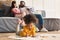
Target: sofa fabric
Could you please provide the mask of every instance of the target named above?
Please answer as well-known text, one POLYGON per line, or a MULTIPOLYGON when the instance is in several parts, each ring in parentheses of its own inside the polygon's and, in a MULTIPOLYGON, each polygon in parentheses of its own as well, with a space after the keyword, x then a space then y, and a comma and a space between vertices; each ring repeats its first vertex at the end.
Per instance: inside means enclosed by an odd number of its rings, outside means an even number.
MULTIPOLYGON (((42 19, 41 15, 38 14, 35 14, 36 16, 39 19, 39 24, 36 24, 37 27, 39 30, 42 25, 48 30, 55 31, 55 30, 60 30, 60 19, 59 18, 44 18, 44 19, 42 19), (44 20, 44 23, 43 23, 43 20, 44 20), (43 25, 44 24, 44 25, 43 25)), ((18 23, 17 22, 18 21, 18 18, 15 18, 15 17, 0 17, 0 32, 16 32, 16 27, 18 23)))

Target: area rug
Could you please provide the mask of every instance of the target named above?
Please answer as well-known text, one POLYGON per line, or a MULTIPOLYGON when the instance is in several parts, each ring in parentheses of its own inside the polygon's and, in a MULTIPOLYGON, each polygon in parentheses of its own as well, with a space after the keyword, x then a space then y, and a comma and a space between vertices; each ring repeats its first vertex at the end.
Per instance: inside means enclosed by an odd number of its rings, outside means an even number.
POLYGON ((60 34, 42 34, 38 33, 37 32, 36 37, 20 37, 16 35, 17 36, 8 36, 8 38, 19 40, 59 40, 60 38, 60 34))

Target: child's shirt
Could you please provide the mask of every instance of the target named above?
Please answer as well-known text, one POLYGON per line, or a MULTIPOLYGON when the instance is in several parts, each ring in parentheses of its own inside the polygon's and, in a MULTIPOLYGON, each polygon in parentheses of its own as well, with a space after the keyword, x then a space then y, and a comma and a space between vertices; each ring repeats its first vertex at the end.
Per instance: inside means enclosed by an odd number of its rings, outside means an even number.
POLYGON ((31 29, 29 29, 27 25, 23 27, 23 31, 20 32, 20 36, 24 37, 25 36, 26 38, 27 34, 29 36, 35 36, 36 30, 35 25, 33 24, 31 29))

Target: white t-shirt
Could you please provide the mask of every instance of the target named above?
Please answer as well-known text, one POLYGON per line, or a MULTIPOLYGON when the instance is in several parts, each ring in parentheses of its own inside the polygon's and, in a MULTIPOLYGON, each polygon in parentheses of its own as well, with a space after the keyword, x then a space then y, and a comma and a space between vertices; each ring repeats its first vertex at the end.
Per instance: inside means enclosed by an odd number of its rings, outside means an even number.
POLYGON ((27 13, 26 12, 26 8, 24 7, 22 8, 20 8, 21 14, 22 12, 22 17, 24 17, 27 13))
POLYGON ((26 15, 30 14, 27 9, 26 7, 22 7, 24 8, 20 8, 21 13, 22 11, 22 16, 24 17, 26 15))

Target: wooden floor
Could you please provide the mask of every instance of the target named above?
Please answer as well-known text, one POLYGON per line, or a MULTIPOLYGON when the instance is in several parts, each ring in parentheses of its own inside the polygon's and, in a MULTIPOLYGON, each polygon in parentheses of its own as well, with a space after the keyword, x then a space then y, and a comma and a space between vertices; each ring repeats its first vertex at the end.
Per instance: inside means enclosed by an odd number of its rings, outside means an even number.
POLYGON ((15 36, 15 33, 0 33, 0 40, 12 40, 14 39, 10 39, 7 37, 11 35, 15 36))
MULTIPOLYGON (((15 40, 13 39, 8 38, 8 36, 15 36, 17 34, 13 33, 0 33, 0 40, 15 40)), ((41 34, 60 34, 60 31, 52 31, 50 32, 38 32, 41 34)))

